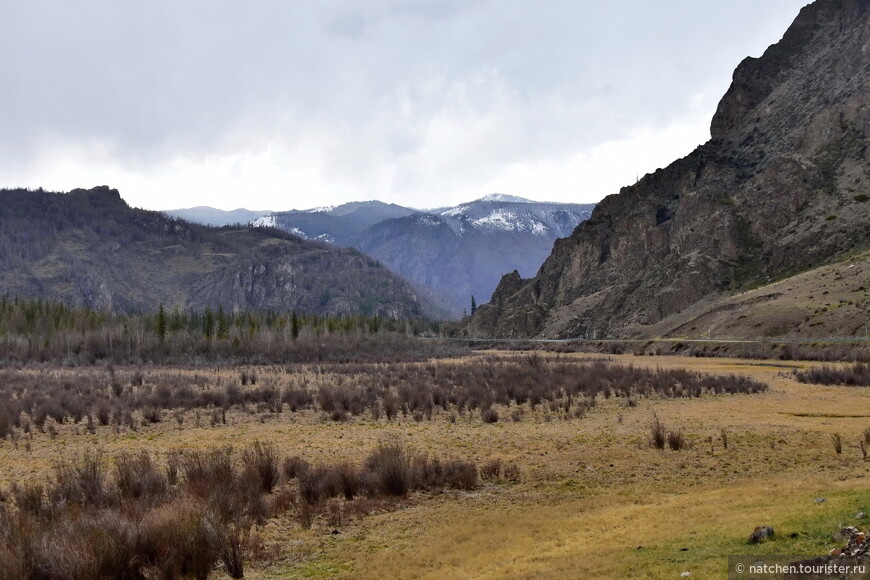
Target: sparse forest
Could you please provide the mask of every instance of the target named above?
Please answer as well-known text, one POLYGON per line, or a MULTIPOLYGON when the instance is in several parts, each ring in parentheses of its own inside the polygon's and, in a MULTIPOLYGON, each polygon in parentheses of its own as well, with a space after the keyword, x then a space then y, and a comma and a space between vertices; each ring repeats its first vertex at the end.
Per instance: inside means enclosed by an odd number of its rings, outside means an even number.
POLYGON ((70 364, 159 362, 191 363, 210 361, 253 363, 367 360, 402 361, 461 353, 462 347, 405 340, 407 336, 439 333, 439 323, 417 319, 403 320, 374 316, 328 316, 290 312, 226 312, 222 309, 198 311, 165 310, 162 306, 154 313, 126 314, 80 307, 71 308, 59 302, 3 298, 0 302, 0 360, 20 362, 64 362, 70 364))

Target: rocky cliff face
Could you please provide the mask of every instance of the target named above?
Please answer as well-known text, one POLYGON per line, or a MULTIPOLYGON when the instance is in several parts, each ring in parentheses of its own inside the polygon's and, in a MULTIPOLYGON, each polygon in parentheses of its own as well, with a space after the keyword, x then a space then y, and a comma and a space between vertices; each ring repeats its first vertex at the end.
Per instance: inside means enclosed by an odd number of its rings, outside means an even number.
POLYGON ((656 322, 710 296, 726 294, 817 266, 836 256, 870 246, 870 153, 870 0, 820 0, 802 10, 781 41, 768 49, 759 59, 745 59, 736 69, 731 87, 721 101, 711 125, 711 140, 689 155, 604 199, 570 237, 559 240, 536 277, 525 281, 514 275, 507 277, 469 324, 469 333, 484 336, 620 336, 656 322))

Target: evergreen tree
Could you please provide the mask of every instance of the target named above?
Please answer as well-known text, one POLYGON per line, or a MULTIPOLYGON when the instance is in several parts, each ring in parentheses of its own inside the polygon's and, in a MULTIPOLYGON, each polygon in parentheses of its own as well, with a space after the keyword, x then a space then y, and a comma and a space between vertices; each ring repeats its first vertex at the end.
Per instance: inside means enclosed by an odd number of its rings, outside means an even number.
POLYGON ((294 310, 291 316, 291 335, 294 340, 298 338, 300 330, 299 318, 294 310))
POLYGON ((204 327, 204 334, 205 338, 211 340, 214 334, 214 316, 211 310, 207 309, 205 314, 204 327))
POLYGON ((228 331, 229 333, 227 317, 226 318, 222 304, 219 307, 217 318, 217 336, 218 340, 224 340, 228 338, 228 331))
POLYGON ((158 335, 161 342, 165 340, 167 325, 166 316, 164 308, 161 302, 157 315, 156 320, 156 331, 158 335))
POLYGON ((475 313, 477 308, 476 302, 474 297, 472 294, 471 299, 471 316, 474 316, 475 313))

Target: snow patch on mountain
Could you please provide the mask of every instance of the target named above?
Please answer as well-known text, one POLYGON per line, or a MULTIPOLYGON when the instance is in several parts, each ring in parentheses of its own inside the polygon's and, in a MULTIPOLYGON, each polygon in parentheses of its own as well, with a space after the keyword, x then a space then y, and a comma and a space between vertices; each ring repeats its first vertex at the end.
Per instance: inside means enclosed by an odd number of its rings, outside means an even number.
POLYGON ((546 235, 548 231, 547 227, 544 223, 530 215, 520 215, 513 211, 502 209, 498 209, 485 216, 477 219, 470 220, 475 227, 483 230, 522 231, 528 231, 535 235, 546 235))
POLYGON ((521 203, 536 203, 535 201, 520 197, 511 195, 494 193, 485 196, 476 201, 485 202, 498 202, 521 203))
POLYGON ((312 241, 320 241, 332 244, 336 240, 332 235, 325 233, 314 236, 311 236, 302 230, 296 227, 292 227, 288 231, 292 234, 297 236, 305 240, 312 241))
POLYGON ((274 215, 269 215, 258 218, 251 223, 252 226, 257 227, 277 227, 277 221, 274 215))
POLYGON ((416 221, 418 224, 433 227, 441 225, 444 222, 436 216, 429 214, 420 214, 416 216, 416 221))
POLYGON ((470 206, 466 204, 464 204, 439 212, 439 215, 447 217, 456 217, 465 214, 468 210, 470 206))
POLYGON ((336 209, 336 205, 330 205, 328 206, 322 206, 304 210, 306 214, 307 213, 327 213, 331 212, 336 209))

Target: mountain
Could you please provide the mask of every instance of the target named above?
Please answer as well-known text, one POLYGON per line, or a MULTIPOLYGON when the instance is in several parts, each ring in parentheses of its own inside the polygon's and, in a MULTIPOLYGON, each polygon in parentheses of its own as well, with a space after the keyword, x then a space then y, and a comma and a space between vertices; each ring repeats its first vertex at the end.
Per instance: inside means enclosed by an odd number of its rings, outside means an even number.
POLYGON ((504 276, 488 305, 480 307, 468 325, 469 334, 484 336, 606 337, 675 335, 702 336, 731 331, 746 336, 824 336, 836 332, 857 335, 867 321, 869 280, 857 281, 834 303, 828 289, 848 271, 865 269, 870 243, 870 47, 870 0, 820 0, 802 9, 781 40, 768 48, 760 58, 746 58, 735 70, 732 83, 720 103, 711 124, 711 139, 687 156, 604 199, 569 238, 559 240, 537 274, 529 280, 516 273, 504 276), (743 317, 739 328, 717 326, 730 312, 743 317), (777 311, 784 313, 776 321, 765 315, 777 311))
POLYGON ((241 208, 229 211, 222 210, 206 206, 197 206, 197 207, 169 210, 164 210, 161 212, 169 216, 204 225, 217 226, 247 224, 261 217, 271 214, 272 212, 268 210, 264 210, 260 211, 241 208))
POLYGON ((276 227, 306 239, 324 241, 340 246, 356 248, 377 259, 427 292, 428 298, 458 317, 469 308, 472 295, 482 300, 491 295, 503 273, 515 270, 532 276, 549 253, 555 240, 570 234, 581 221, 589 216, 593 205, 538 202, 510 195, 492 194, 475 201, 453 207, 419 210, 376 201, 350 203, 338 206, 274 213, 253 221, 254 225, 276 227))
POLYGON ((322 207, 306 210, 294 210, 283 212, 275 212, 254 221, 254 225, 274 227, 290 232, 304 239, 324 241, 342 247, 353 246, 352 238, 373 225, 387 219, 402 217, 416 213, 418 210, 378 201, 367 201, 365 202, 353 202, 335 206, 322 207))
POLYGON ((207 227, 168 217, 160 213, 130 208, 117 191, 104 186, 88 190, 77 189, 65 194, 20 190, 0 190, 0 294, 56 300, 93 307, 128 311, 156 309, 159 304, 182 308, 269 309, 340 315, 360 313, 399 317, 439 317, 442 313, 407 283, 374 260, 356 251, 307 241, 275 229, 243 227, 207 227))
POLYGON ((383 221, 370 227, 350 240, 353 246, 370 255, 419 286, 431 289, 449 300, 444 304, 457 316, 469 308, 472 295, 482 302, 491 294, 504 272, 518 270, 526 275, 533 275, 550 252, 556 239, 570 234, 578 224, 589 216, 593 205, 542 203, 509 196, 495 195, 454 207, 438 209, 383 221))

